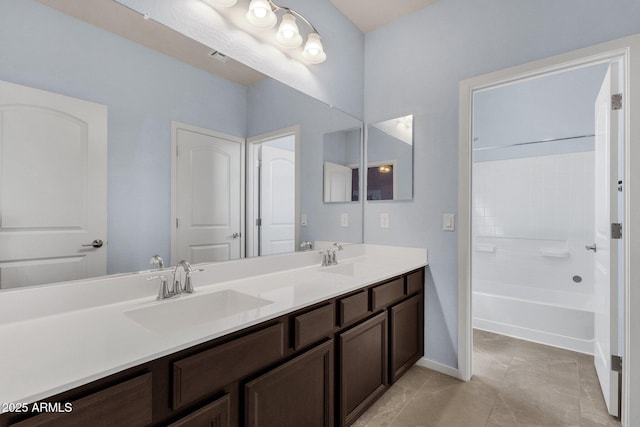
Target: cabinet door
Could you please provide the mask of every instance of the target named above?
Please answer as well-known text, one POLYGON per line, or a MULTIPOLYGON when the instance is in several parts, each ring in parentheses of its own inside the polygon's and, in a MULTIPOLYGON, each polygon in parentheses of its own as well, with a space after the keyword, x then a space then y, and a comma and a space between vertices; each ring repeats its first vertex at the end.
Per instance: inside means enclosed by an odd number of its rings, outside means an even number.
POLYGON ((228 394, 171 424, 167 427, 230 427, 230 397, 228 394))
POLYGON ((391 383, 395 382, 408 369, 423 355, 424 349, 423 341, 424 343, 422 304, 423 293, 420 293, 390 308, 390 334, 391 346, 390 351, 391 379, 391 383))
POLYGON ((333 425, 333 407, 334 403, 333 382, 333 339, 308 351, 286 363, 270 371, 245 385, 245 426, 250 427, 328 427, 333 425))
POLYGON ((340 426, 349 425, 371 405, 386 389, 388 383, 387 334, 387 315, 385 311, 339 335, 340 396, 340 426))

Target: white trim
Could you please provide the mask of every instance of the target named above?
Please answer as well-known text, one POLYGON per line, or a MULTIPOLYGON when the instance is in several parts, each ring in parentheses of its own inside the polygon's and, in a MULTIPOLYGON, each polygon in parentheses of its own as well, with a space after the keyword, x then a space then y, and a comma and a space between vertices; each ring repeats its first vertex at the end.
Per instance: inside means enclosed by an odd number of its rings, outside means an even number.
POLYGON ((170 236, 171 248, 171 257, 169 265, 173 265, 177 263, 177 230, 175 226, 177 215, 177 143, 177 131, 180 129, 201 133, 240 144, 241 151, 240 154, 240 187, 240 229, 241 227, 240 253, 241 259, 244 255, 244 243, 245 239, 244 222, 242 219, 245 215, 245 172, 244 174, 245 139, 239 137, 184 123, 177 121, 171 121, 171 194, 170 198, 171 208, 170 236))
MULTIPOLYGON (((295 135, 295 236, 294 251, 298 248, 300 241, 300 176, 301 172, 300 167, 301 158, 300 147, 301 140, 300 135, 300 125, 296 125, 255 136, 246 139, 247 148, 246 167, 246 183, 253 183, 255 178, 255 168, 251 167, 254 161, 254 150, 249 148, 256 144, 260 144, 275 139, 291 135, 295 135)), ((254 223, 251 223, 254 219, 253 215, 246 215, 245 220, 246 242, 246 257, 258 256, 254 253, 255 241, 257 238, 257 228, 254 223)), ((255 200, 256 194, 252 185, 246 186, 246 212, 252 212, 255 208, 255 200)))
POLYGON ((630 164, 640 164, 640 150, 632 145, 632 140, 640 140, 640 114, 637 108, 632 116, 631 105, 640 105, 640 83, 634 88, 631 75, 640 75, 640 34, 631 36, 517 66, 461 81, 459 88, 459 99, 458 228, 458 365, 460 379, 469 380, 472 374, 471 271, 471 141, 473 92, 543 75, 622 58, 624 65, 624 85, 623 108, 625 112, 624 164, 625 201, 623 234, 624 248, 623 263, 625 300, 624 319, 624 359, 622 405, 622 426, 640 425, 640 408, 629 403, 640 398, 640 330, 640 290, 630 285, 640 283, 640 233, 634 237, 631 233, 634 227, 640 228, 640 215, 632 216, 631 212, 640 212, 640 177, 640 168, 631 169, 630 164))
POLYGON ((421 357, 416 363, 416 365, 424 367, 455 378, 461 379, 459 375, 459 370, 451 367, 429 359, 425 357, 421 357))

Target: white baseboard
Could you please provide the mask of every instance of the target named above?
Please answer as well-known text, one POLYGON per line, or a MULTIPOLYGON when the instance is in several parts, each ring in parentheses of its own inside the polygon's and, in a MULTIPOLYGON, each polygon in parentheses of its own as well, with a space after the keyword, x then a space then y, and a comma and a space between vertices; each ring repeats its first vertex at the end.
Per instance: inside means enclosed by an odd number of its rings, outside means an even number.
POLYGON ((423 357, 417 361, 416 364, 449 376, 460 379, 459 370, 455 368, 433 361, 424 357, 423 357))

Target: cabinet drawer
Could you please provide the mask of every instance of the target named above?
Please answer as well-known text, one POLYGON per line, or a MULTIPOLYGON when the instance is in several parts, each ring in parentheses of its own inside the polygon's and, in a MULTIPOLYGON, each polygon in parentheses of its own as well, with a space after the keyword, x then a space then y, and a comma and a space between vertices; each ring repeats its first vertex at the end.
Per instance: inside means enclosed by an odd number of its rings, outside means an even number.
POLYGON ((15 427, 52 427, 64 425, 66 427, 79 427, 94 426, 98 427, 129 426, 135 427, 147 425, 152 422, 152 374, 148 373, 71 402, 73 411, 58 413, 45 413, 11 425, 15 427))
POLYGON ((413 294, 418 292, 422 290, 424 282, 424 270, 422 269, 412 273, 406 276, 407 295, 413 294))
POLYGON ((280 323, 272 326, 175 362, 172 363, 173 377, 173 410, 215 391, 232 382, 248 375, 279 360, 284 354, 284 325, 280 323))
POLYGON ((359 319, 368 313, 368 302, 367 291, 365 290, 354 295, 338 300, 339 324, 342 327, 349 324, 354 321, 359 319))
POLYGON ((230 427, 230 414, 231 410, 230 405, 230 398, 228 394, 171 424, 167 427, 194 427, 199 426, 222 427, 230 427))
POLYGON ((330 336, 333 330, 335 322, 334 304, 330 304, 294 317, 294 349, 298 349, 315 342, 325 337, 330 336))
POLYGON ((399 278, 371 289, 372 297, 372 308, 374 311, 383 307, 404 297, 404 278, 399 278))

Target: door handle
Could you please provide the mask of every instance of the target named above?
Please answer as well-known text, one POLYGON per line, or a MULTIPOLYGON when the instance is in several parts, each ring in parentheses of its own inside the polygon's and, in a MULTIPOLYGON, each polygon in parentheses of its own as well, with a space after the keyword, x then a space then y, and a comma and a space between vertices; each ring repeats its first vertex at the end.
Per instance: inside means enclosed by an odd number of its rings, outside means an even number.
POLYGON ((597 248, 595 243, 592 245, 586 245, 585 248, 587 250, 592 250, 593 252, 597 252, 597 248))
POLYGON ((82 247, 89 247, 98 248, 102 247, 104 242, 98 238, 91 243, 82 245, 82 247))
POLYGON ((241 234, 237 232, 233 233, 230 237, 230 238, 235 239, 239 238, 240 236, 241 238, 241 234))

